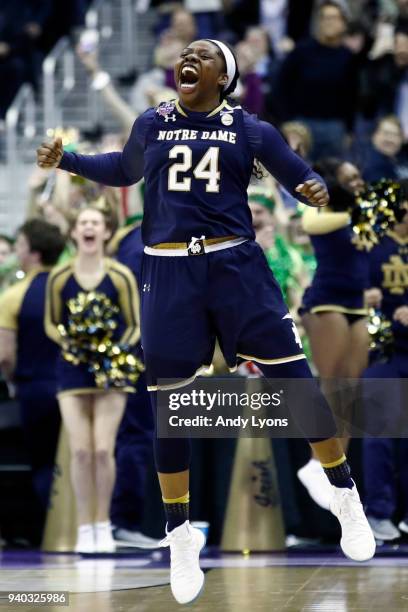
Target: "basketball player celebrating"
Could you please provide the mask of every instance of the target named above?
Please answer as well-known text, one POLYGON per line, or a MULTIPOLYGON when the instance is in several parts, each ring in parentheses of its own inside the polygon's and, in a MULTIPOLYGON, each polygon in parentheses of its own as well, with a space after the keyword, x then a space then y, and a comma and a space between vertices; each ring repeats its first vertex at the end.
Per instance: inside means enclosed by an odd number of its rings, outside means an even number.
MULTIPOLYGON (((197 40, 184 49, 175 67, 179 99, 148 110, 137 119, 122 153, 87 156, 63 152, 61 140, 42 145, 37 152, 40 167, 57 167, 105 184, 116 186, 130 185, 145 176, 145 212, 142 229, 145 252, 143 266, 142 319, 142 339, 149 388, 155 412, 159 379, 181 378, 180 386, 189 384, 205 365, 211 362, 215 340, 218 336, 227 364, 233 369, 238 358, 254 360, 268 378, 312 378, 298 335, 285 305, 279 288, 254 237, 246 192, 256 158, 294 196, 315 207, 328 204, 328 194, 322 179, 291 151, 274 128, 228 103, 226 96, 234 90, 238 77, 235 57, 227 46, 218 41, 197 40)), ((204 576, 199 566, 199 556, 205 537, 188 522, 190 444, 188 440, 155 438, 155 458, 167 520, 165 545, 171 548, 171 589, 178 603, 188 603, 195 599, 203 588, 204 576)), ((333 487, 331 510, 339 519, 342 529, 341 547, 348 557, 361 561, 371 558, 375 551, 375 543, 338 438, 309 440, 333 487)))

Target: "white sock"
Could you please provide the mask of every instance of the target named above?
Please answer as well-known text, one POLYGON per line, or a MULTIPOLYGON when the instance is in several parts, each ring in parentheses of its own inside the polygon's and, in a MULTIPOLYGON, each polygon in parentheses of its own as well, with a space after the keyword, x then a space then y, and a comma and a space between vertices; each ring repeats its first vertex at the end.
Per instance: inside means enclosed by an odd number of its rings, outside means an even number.
POLYGON ((78 526, 78 533, 82 535, 82 534, 86 534, 88 531, 92 531, 93 529, 93 524, 91 523, 86 523, 88 524, 83 524, 78 526))
POLYGON ((108 530, 108 529, 111 530, 111 524, 109 520, 105 521, 102 521, 94 523, 95 529, 108 530))
POLYGON ((94 545, 94 533, 93 524, 87 523, 89 524, 83 524, 78 526, 77 535, 77 541, 76 546, 83 547, 87 548, 94 545))

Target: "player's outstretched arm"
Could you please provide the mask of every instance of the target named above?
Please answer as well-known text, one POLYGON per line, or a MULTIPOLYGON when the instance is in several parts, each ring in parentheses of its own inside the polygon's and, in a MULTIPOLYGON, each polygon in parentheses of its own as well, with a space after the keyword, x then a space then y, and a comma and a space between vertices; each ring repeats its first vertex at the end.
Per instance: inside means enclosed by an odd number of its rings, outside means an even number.
POLYGON ((323 179, 308 166, 303 159, 296 155, 276 129, 270 124, 252 117, 248 117, 246 122, 248 135, 255 156, 265 167, 294 197, 307 204, 319 207, 328 205, 329 200, 328 191, 323 179))
POLYGON ((120 187, 134 184, 142 178, 144 162, 143 155, 143 141, 146 128, 146 113, 135 121, 129 138, 122 152, 116 152, 94 155, 82 155, 63 151, 62 140, 59 138, 50 143, 43 143, 37 151, 37 164, 43 168, 51 168, 56 167, 105 185, 120 187))

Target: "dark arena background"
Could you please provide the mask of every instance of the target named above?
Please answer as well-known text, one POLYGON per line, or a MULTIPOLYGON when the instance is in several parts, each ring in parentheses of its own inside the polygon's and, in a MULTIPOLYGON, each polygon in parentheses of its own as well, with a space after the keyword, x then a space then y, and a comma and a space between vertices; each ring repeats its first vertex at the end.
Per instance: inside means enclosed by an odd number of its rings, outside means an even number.
MULTIPOLYGON (((33 610, 41 605, 50 610, 160 612, 180 609, 170 590, 170 549, 176 567, 173 531, 182 525, 206 540, 199 559, 206 585, 192 607, 199 612, 284 611, 291 612, 408 611, 408 394, 404 382, 408 375, 408 0, 0 0, 0 610, 33 610), (262 281, 241 308, 230 295, 246 293, 245 265, 237 285, 222 284, 217 306, 224 317, 215 332, 213 313, 208 320, 210 356, 196 364, 196 388, 214 391, 214 397, 191 394, 193 378, 183 370, 199 342, 200 306, 211 308, 214 287, 185 302, 190 318, 175 335, 174 352, 168 360, 161 349, 148 353, 149 334, 166 335, 177 329, 178 309, 170 316, 172 302, 185 296, 170 268, 160 279, 163 291, 155 322, 143 329, 159 283, 147 274, 146 259, 165 251, 181 264, 187 262, 192 287, 204 262, 245 247, 248 241, 257 252, 258 264, 279 296, 265 306, 262 281), (146 238, 153 226, 165 233, 183 225, 191 207, 212 216, 233 217, 232 183, 245 182, 244 156, 232 157, 238 146, 257 148, 277 171, 271 173, 256 160, 244 199, 247 234, 227 230, 206 235, 198 223, 186 235, 155 241, 146 238), (106 165, 88 175, 78 157, 123 151, 136 119, 148 109, 161 129, 156 139, 150 127, 136 134, 146 149, 144 179, 104 186, 106 165), (276 308, 280 323, 270 338, 258 329, 257 346, 270 342, 270 355, 237 342, 232 364, 228 344, 229 326, 251 320, 260 325, 267 308, 276 308), (216 109, 184 103, 209 80, 216 61, 237 86, 216 109), (177 454, 191 442, 191 478, 176 487, 158 461, 158 434, 169 441, 168 465, 181 465, 177 454), (319 402, 333 413, 342 455, 323 459, 319 449, 331 436, 316 409, 319 402), (354 537, 375 538, 376 553, 343 553, 345 529, 354 524, 354 537), (273 140, 243 133, 250 114, 274 126, 273 140), (308 179, 327 186, 330 203, 314 201, 308 179), (223 154, 241 166, 229 184, 223 177, 223 154), (169 155, 165 165, 148 171, 161 154, 148 151, 155 139, 169 155), (228 389, 240 402, 227 410, 222 391, 228 389), (168 369, 151 382, 152 361, 168 369), (205 158, 194 149, 200 139, 209 141, 205 158), (170 216, 174 192, 184 206, 170 216), (148 193, 168 173, 158 189, 160 205, 148 193), (286 177, 290 164, 299 164, 295 181, 286 177), (269 391, 275 377, 280 380, 275 396, 269 391), (305 376, 305 353, 314 379, 305 376), (229 46, 230 51, 208 42, 215 39, 229 46), (286 330, 296 350, 286 348, 286 330), (335 494, 342 500, 340 510, 333 507, 335 494), (302 376, 314 387, 301 386, 302 376)), ((121 177, 132 172, 138 161, 111 156, 121 177)), ((194 555, 181 545, 185 572, 192 571, 194 555)), ((185 474, 185 466, 166 470, 185 474)))

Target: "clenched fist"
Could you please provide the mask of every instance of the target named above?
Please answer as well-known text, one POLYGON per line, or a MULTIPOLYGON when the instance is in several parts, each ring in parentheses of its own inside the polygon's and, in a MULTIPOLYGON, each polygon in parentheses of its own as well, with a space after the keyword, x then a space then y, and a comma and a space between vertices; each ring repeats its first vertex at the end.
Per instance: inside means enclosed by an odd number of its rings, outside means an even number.
POLYGON ((57 138, 51 143, 43 143, 37 150, 37 163, 39 167, 44 168, 49 168, 58 167, 62 157, 63 153, 63 147, 61 138, 57 138))
POLYGON ((317 207, 321 207, 326 206, 329 202, 329 197, 328 192, 324 184, 315 179, 311 179, 302 184, 300 184, 296 187, 296 191, 305 197, 308 201, 310 205, 317 207))

